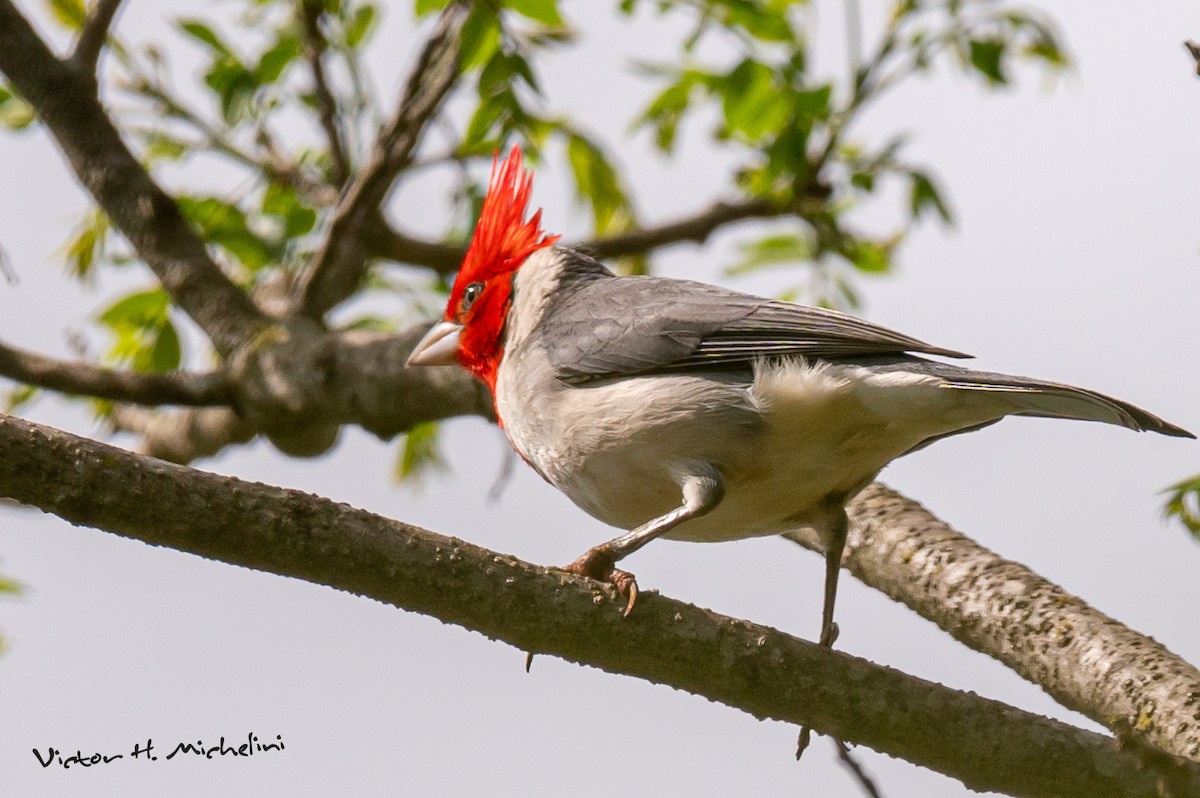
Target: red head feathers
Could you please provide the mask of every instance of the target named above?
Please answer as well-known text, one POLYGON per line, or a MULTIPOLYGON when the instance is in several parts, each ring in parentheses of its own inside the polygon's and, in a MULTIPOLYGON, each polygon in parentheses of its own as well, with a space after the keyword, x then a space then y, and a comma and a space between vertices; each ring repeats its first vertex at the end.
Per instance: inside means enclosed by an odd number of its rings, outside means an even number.
POLYGON ((526 222, 525 217, 532 186, 532 175, 522 169, 522 151, 515 144, 507 158, 501 163, 494 157, 491 178, 474 234, 449 298, 445 319, 464 325, 460 336, 459 359, 463 366, 494 389, 497 369, 501 353, 501 335, 511 296, 511 276, 532 253, 557 241, 559 236, 547 236, 540 228, 541 209, 526 222))

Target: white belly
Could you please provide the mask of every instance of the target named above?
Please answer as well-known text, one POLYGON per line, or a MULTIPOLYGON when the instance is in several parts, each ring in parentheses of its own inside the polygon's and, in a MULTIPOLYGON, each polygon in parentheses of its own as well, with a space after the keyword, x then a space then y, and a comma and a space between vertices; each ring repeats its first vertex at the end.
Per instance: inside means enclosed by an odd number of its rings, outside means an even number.
POLYGON ((928 438, 981 423, 1004 415, 989 396, 940 389, 937 378, 905 373, 875 374, 864 369, 797 363, 758 367, 751 385, 685 375, 649 376, 534 393, 501 370, 497 391, 498 408, 513 446, 552 483, 588 513, 616 527, 631 529, 676 508, 682 502, 678 478, 696 463, 711 463, 725 476, 724 499, 709 514, 683 523, 666 535, 674 539, 714 541, 775 534, 822 521, 832 501, 839 505, 871 481, 886 464, 928 438), (539 406, 529 396, 548 396, 539 406))

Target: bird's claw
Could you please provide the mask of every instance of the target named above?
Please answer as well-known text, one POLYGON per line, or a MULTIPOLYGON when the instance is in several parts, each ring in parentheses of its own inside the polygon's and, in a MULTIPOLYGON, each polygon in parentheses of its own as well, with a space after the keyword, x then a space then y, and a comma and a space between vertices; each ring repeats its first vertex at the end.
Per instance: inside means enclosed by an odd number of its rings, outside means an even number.
POLYGON ((636 580, 633 574, 615 568, 615 560, 612 554, 601 546, 592 549, 562 569, 567 572, 610 584, 614 586, 620 596, 627 601, 622 617, 628 617, 632 611, 639 592, 636 580))
POLYGON ((828 648, 832 648, 839 636, 840 630, 836 622, 832 622, 828 627, 822 629, 821 635, 819 641, 819 645, 828 648))

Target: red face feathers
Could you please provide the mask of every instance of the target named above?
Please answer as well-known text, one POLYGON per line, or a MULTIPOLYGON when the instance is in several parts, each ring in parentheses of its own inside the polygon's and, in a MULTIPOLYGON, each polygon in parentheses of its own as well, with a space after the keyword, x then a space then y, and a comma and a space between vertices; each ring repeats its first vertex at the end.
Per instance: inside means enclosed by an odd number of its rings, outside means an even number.
POLYGON ((532 253, 557 241, 559 236, 547 236, 540 228, 541 209, 526 222, 525 217, 532 185, 532 175, 522 170, 522 152, 515 144, 508 156, 501 164, 494 158, 491 177, 474 234, 451 292, 445 315, 446 320, 463 324, 458 357, 463 366, 494 390, 497 370, 502 352, 502 332, 511 297, 511 282, 513 274, 532 253))

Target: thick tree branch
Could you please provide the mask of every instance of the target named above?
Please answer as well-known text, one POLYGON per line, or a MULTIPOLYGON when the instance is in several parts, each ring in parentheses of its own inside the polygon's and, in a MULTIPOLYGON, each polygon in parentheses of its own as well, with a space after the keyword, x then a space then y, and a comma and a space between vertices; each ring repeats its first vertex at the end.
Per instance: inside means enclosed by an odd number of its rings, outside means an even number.
MULTIPOLYGON (((524 649, 666 684, 739 708, 757 717, 805 724, 841 739, 899 756, 958 778, 971 788, 1018 795, 1075 796, 1156 796, 1156 777, 1139 769, 1136 756, 1118 750, 1111 739, 909 676, 750 623, 728 618, 654 594, 644 595, 632 617, 621 617, 620 602, 602 601, 599 584, 530 564, 318 497, 173 466, 7 416, 0 416, 0 494, 72 521, 150 543, 336 587, 460 625, 524 649)), ((1182 764, 1176 774, 1200 785, 1200 767, 1182 764)))
POLYGON ((295 456, 317 456, 335 445, 340 427, 353 423, 387 440, 421 423, 465 415, 496 418, 488 390, 459 368, 406 368, 404 364, 413 347, 429 327, 424 322, 397 334, 360 330, 325 332, 309 321, 308 326, 281 324, 233 361, 231 379, 238 412, 221 408, 199 408, 170 413, 150 413, 134 407, 118 407, 112 418, 115 430, 141 435, 140 451, 172 462, 185 463, 216 454, 227 446, 246 442, 260 434, 267 435, 278 448, 295 456))
MULTIPOLYGON (((683 242, 702 243, 719 228, 740 221, 772 218, 797 213, 796 209, 783 206, 762 198, 751 198, 730 202, 719 202, 707 209, 692 216, 654 226, 567 244, 601 259, 647 253, 657 249, 683 242)), ((364 227, 362 240, 369 256, 427 267, 442 275, 453 274, 461 265, 464 249, 412 237, 392 228, 381 216, 374 216, 364 227)))
POLYGON ((304 50, 312 75, 319 120, 327 140, 332 163, 331 176, 334 183, 339 188, 345 184, 351 173, 351 167, 338 126, 338 105, 329 86, 322 58, 327 45, 320 26, 325 7, 320 0, 299 0, 299 12, 304 32, 304 50))
MULTIPOLYGON (((850 505, 852 528, 843 565, 858 578, 931 621, 969 647, 996 658, 1048 692, 1056 701, 1112 729, 1125 728, 1170 754, 1200 762, 1200 671, 1154 640, 1124 626, 1020 564, 1006 560, 954 530, 913 501, 877 483, 858 496, 850 505)), ((815 536, 806 533, 787 536, 809 549, 821 550, 815 536)))
POLYGON ((259 433, 248 421, 231 409, 214 407, 190 408, 174 412, 158 410, 154 411, 128 405, 116 405, 106 420, 114 433, 132 433, 139 438, 138 450, 143 454, 172 463, 185 463, 206 457, 214 456, 229 446, 248 443, 259 433))
POLYGON ((458 77, 458 57, 462 42, 462 29, 470 10, 470 2, 453 2, 444 10, 434 31, 422 52, 410 76, 396 114, 377 139, 370 160, 351 184, 333 215, 324 243, 297 282, 295 298, 298 309, 310 318, 319 319, 331 308, 354 293, 364 274, 368 255, 362 241, 362 231, 367 220, 377 214, 397 175, 410 164, 421 135, 458 77))
POLYGON ((78 38, 71 60, 78 69, 90 75, 94 75, 98 60, 114 18, 123 0, 96 0, 92 11, 78 38))
POLYGON ((454 275, 461 265, 466 249, 446 244, 415 238, 395 229, 378 213, 367 219, 362 232, 362 241, 367 257, 383 259, 428 268, 443 276, 454 275))
POLYGON ((227 278, 210 257, 202 240, 195 234, 173 200, 152 179, 126 146, 92 91, 92 79, 55 57, 9 0, 0 0, 0 68, 24 98, 30 102, 70 163, 76 175, 127 238, 179 306, 195 320, 221 354, 228 354, 257 333, 266 323, 247 295, 227 278))
POLYGON ((87 396, 149 406, 172 405, 199 406, 228 405, 233 401, 234 393, 225 375, 213 372, 204 374, 181 372, 154 374, 113 370, 82 362, 60 361, 0 343, 0 376, 31 385, 68 394, 87 396))

